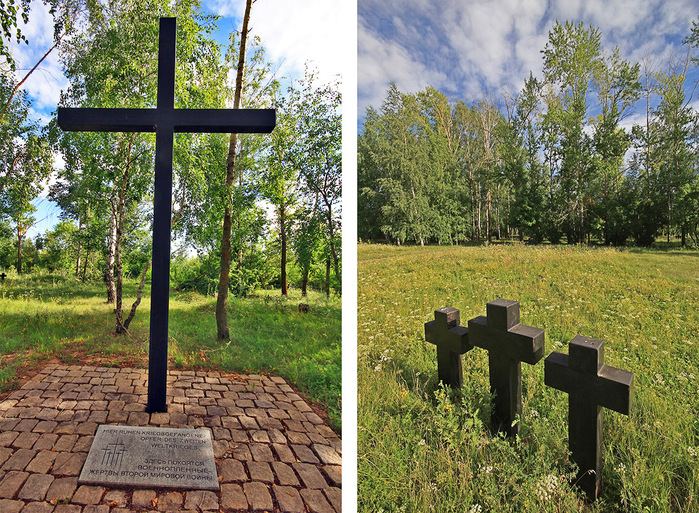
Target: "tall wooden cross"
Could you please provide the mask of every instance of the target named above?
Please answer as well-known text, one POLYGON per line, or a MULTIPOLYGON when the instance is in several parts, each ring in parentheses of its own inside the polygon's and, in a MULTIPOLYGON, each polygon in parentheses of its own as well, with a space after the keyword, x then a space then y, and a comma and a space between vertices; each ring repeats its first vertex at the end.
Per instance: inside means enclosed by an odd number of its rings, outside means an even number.
POLYGON ((468 321, 469 344, 488 350, 489 360, 489 374, 491 389, 496 395, 494 402, 494 410, 491 417, 491 423, 494 430, 505 432, 509 436, 514 436, 519 433, 520 423, 514 424, 517 416, 521 416, 522 410, 521 361, 534 365, 544 356, 544 330, 520 324, 519 302, 510 300, 498 299, 487 304, 487 317, 481 316, 468 321))
POLYGON ((437 346, 438 378, 446 385, 458 388, 462 386, 462 364, 461 355, 473 348, 468 341, 468 328, 460 325, 460 310, 449 307, 444 307, 434 311, 435 320, 425 323, 425 340, 437 346))
POLYGON ((628 415, 631 407, 633 384, 633 373, 604 365, 603 341, 585 337, 577 336, 569 343, 569 356, 559 352, 553 352, 545 359, 544 368, 546 385, 568 393, 569 407, 569 444, 573 459, 579 467, 579 472, 574 482, 586 493, 588 498, 594 501, 598 496, 601 489, 602 467, 602 453, 603 407, 628 415))
POLYGON ((274 129, 276 116, 274 109, 174 109, 176 18, 161 18, 159 37, 157 106, 153 109, 58 108, 58 124, 65 131, 152 132, 156 132, 154 211, 149 358, 148 400, 147 409, 150 413, 167 411, 166 398, 168 336, 170 246, 173 142, 174 132, 208 133, 269 133, 274 129))

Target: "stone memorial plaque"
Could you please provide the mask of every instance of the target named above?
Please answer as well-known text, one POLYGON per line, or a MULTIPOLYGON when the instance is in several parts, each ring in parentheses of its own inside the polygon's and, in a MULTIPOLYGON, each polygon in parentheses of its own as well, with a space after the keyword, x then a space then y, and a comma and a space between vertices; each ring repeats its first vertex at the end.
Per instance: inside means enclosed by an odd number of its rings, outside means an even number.
POLYGON ((187 429, 103 425, 98 429, 79 478, 79 484, 87 484, 113 486, 178 488, 183 489, 219 490, 219 485, 213 452, 211 434, 208 429, 187 429))

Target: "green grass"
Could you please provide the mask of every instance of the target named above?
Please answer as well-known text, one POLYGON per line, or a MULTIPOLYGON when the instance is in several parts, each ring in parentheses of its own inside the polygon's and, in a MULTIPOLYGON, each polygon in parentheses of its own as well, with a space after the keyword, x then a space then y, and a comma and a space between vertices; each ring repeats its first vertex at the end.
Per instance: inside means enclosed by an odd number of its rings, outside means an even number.
MULTIPOLYGON (((216 341, 215 299, 190 292, 170 292, 169 357, 171 367, 217 370, 246 373, 267 373, 283 377, 328 410, 332 427, 339 431, 341 422, 341 299, 313 292, 303 301, 311 306, 308 314, 299 313, 300 290, 290 289, 289 298, 282 298, 278 291, 259 291, 252 297, 244 299, 228 298, 229 343, 216 341)), ((150 302, 148 285, 128 335, 117 336, 114 332, 113 306, 107 306, 105 287, 100 283, 83 284, 74 279, 40 274, 18 276, 14 274, 0 284, 0 392, 14 388, 22 372, 56 358, 65 363, 89 363, 118 366, 147 366, 150 302)), ((124 311, 127 316, 139 285, 136 280, 127 280, 124 287, 124 311)))
POLYGON ((665 511, 699 512, 699 251, 624 250, 562 246, 529 247, 518 244, 483 247, 403 247, 360 245, 358 251, 358 492, 360 511, 450 512, 665 511), (476 348, 463 355, 464 386, 459 393, 437 387, 436 348, 424 341, 424 322, 433 319, 433 310, 447 305, 460 309, 462 324, 485 312, 485 304, 499 297, 521 301, 521 322, 546 330, 546 355, 553 350, 568 353, 567 343, 577 334, 604 340, 606 364, 634 372, 634 401, 630 417, 605 410, 603 493, 594 505, 586 504, 580 492, 568 483, 576 471, 569 459, 567 440, 568 395, 544 385, 543 361, 535 366, 522 365, 523 412, 521 437, 514 442, 492 435, 487 428, 491 405, 486 352, 476 348))

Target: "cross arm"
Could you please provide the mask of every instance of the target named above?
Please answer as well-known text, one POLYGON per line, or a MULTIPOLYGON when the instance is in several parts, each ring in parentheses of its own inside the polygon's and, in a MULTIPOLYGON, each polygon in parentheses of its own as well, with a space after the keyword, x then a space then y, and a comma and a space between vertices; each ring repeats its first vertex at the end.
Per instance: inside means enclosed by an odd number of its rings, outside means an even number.
POLYGON ((518 324, 505 331, 493 329, 488 326, 488 320, 486 316, 480 316, 468 321, 468 327, 471 332, 471 344, 489 350, 504 352, 509 357, 530 364, 535 364, 543 357, 545 348, 544 339, 544 330, 524 325, 518 324))
POLYGON ((604 365, 598 370, 597 374, 591 374, 582 373, 569 367, 569 355, 553 351, 545 360, 544 366, 545 378, 545 385, 560 390, 569 394, 577 393, 592 397, 597 405, 628 415, 631 409, 633 392, 633 373, 620 369, 604 365))
POLYGON ((425 323, 425 340, 430 343, 437 345, 438 343, 454 353, 463 354, 469 351, 472 347, 469 343, 469 331, 467 327, 463 326, 456 326, 448 330, 449 337, 446 341, 438 340, 437 333, 437 326, 434 320, 425 323))
POLYGON ((203 133, 269 133, 274 129, 276 121, 276 109, 174 109, 174 132, 203 133))
POLYGON ((58 108, 57 114, 59 127, 67 131, 98 131, 121 132, 154 132, 156 128, 156 109, 128 109, 106 108, 58 108))

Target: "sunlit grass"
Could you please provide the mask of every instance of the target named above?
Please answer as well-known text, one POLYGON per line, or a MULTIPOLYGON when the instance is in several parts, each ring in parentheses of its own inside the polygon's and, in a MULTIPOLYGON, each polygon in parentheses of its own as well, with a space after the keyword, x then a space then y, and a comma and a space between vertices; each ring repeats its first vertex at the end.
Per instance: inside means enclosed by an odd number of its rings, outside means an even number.
MULTIPOLYGON (((339 429, 341 417, 341 298, 312 291, 303 301, 311 306, 308 313, 299 313, 300 291, 291 288, 289 298, 282 298, 278 291, 259 291, 252 297, 244 299, 228 298, 229 343, 216 341, 215 299, 190 292, 170 292, 169 357, 171 366, 181 368, 211 369, 247 373, 268 373, 281 376, 326 408, 334 428, 339 429)), ((19 373, 55 358, 69 364, 85 362, 102 365, 127 365, 147 367, 150 302, 148 285, 127 335, 116 335, 113 306, 107 305, 104 285, 99 283, 84 284, 74 279, 38 274, 20 276, 12 274, 0 286, 0 392, 16 386, 19 373)), ((126 317, 135 298, 138 282, 129 280, 125 284, 123 309, 126 317)))
POLYGON ((579 511, 699 511, 699 360, 697 351, 699 327, 699 251, 622 250, 563 246, 417 247, 401 248, 360 244, 358 288, 358 414, 359 502, 361 511, 479 511, 579 511), (595 506, 585 505, 581 494, 567 483, 573 469, 567 453, 567 395, 544 386, 543 365, 523 365, 523 413, 521 438, 515 442, 493 437, 487 429, 490 410, 487 353, 476 348, 463 356, 464 386, 460 393, 445 393, 437 387, 436 349, 424 341, 424 322, 432 319, 434 310, 443 306, 460 308, 462 323, 485 312, 485 304, 499 297, 521 301, 521 323, 546 329, 546 351, 568 352, 567 343, 578 334, 605 340, 605 363, 635 372, 635 400, 630 418, 611 411, 605 412, 604 492, 595 506))

